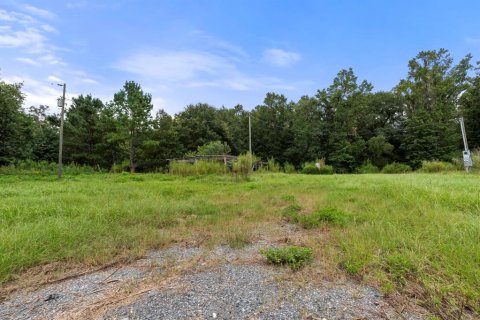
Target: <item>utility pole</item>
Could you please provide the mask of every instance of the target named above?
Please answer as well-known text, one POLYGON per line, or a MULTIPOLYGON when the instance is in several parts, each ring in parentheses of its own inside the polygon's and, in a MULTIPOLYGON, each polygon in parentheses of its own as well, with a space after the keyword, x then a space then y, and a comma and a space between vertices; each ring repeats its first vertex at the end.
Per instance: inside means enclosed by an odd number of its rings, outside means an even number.
POLYGON ((59 140, 59 146, 58 167, 58 179, 61 179, 62 175, 62 165, 63 145, 63 136, 64 116, 65 104, 66 88, 66 84, 61 85, 63 84, 57 84, 58 86, 63 86, 63 95, 61 99, 58 100, 58 106, 61 107, 61 112, 59 140))
POLYGON ((249 121, 249 151, 251 157, 252 155, 252 148, 251 131, 251 115, 249 112, 249 119, 248 117, 249 121))
POLYGON ((465 128, 464 122, 464 118, 460 116, 459 120, 461 128, 462 135, 464 146, 463 157, 465 170, 468 174, 470 172, 473 165, 473 162, 471 158, 471 154, 469 149, 468 146, 467 138, 465 128))
MULTIPOLYGON (((463 156, 464 166, 467 173, 469 173, 470 172, 473 165, 473 161, 472 160, 470 151, 468 147, 467 137, 466 134, 464 122, 464 118, 460 117, 459 119, 464 146, 463 156)), ((467 90, 464 90, 458 94, 456 101, 456 107, 458 111, 459 109, 459 101, 461 97, 466 91, 467 90)))

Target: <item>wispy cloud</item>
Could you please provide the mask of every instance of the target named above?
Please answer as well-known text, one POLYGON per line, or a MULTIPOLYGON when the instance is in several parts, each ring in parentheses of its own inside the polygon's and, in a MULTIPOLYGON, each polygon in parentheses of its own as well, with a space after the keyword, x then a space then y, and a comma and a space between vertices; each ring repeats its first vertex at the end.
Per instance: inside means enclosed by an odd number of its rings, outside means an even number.
POLYGON ((38 66, 39 64, 38 62, 30 58, 23 57, 20 57, 16 58, 17 61, 27 64, 35 66, 38 66))
POLYGON ((214 87, 237 91, 242 91, 255 90, 269 88, 275 88, 292 89, 292 86, 285 85, 280 79, 257 75, 249 75, 240 70, 236 60, 228 57, 203 51, 179 51, 150 50, 130 55, 116 62, 113 66, 116 69, 140 76, 145 80, 159 82, 164 84, 175 85, 188 88, 214 87))
POLYGON ((40 8, 27 4, 26 3, 23 7, 24 10, 28 12, 28 13, 41 18, 48 19, 52 19, 56 17, 56 16, 53 12, 40 8))
POLYGON ((286 67, 290 66, 301 60, 301 56, 299 53, 287 51, 280 49, 275 48, 271 48, 264 51, 263 56, 264 60, 268 63, 275 66, 286 67))
POLYGON ((18 49, 22 55, 27 54, 39 55, 46 57, 45 62, 51 64, 65 64, 57 54, 60 49, 53 45, 49 38, 49 34, 58 32, 54 27, 44 21, 46 19, 51 19, 55 17, 53 13, 49 11, 29 5, 25 5, 19 9, 24 10, 30 14, 17 11, 7 11, 0 8, 0 19, 5 25, 1 27, 0 40, 0 48, 18 49))

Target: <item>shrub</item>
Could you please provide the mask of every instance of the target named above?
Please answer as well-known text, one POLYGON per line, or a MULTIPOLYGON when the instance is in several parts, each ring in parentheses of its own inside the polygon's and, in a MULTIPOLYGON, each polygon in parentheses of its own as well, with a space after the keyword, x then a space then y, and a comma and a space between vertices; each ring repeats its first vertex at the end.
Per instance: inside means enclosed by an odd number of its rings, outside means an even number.
POLYGON ((237 157, 237 160, 233 163, 232 168, 232 172, 236 177, 241 176, 239 177, 247 178, 253 171, 253 165, 257 160, 257 158, 249 153, 245 154, 237 157))
POLYGON ((268 159, 267 168, 268 171, 273 172, 280 172, 280 166, 278 162, 277 163, 273 157, 268 159))
POLYGON ((294 165, 288 162, 286 162, 283 167, 285 173, 296 173, 296 170, 294 165))
POLYGON ((456 171, 457 169, 455 165, 453 163, 440 161, 422 161, 422 166, 420 170, 420 171, 425 172, 431 173, 434 172, 439 172, 456 171))
POLYGON ((261 250, 261 254, 263 254, 266 258, 269 263, 279 265, 288 265, 292 270, 297 270, 313 260, 312 249, 306 247, 288 246, 290 247, 278 248, 272 248, 261 250))
POLYGON ((303 166, 301 173, 304 174, 320 174, 319 170, 318 169, 315 165, 314 163, 305 163, 303 166))
POLYGON ((324 159, 320 159, 315 162, 310 162, 304 163, 303 167, 301 172, 304 174, 333 174, 334 172, 333 167, 329 165, 326 165, 324 159), (320 170, 317 166, 317 162, 320 166, 320 170))
POLYGON ((333 174, 334 172, 333 167, 329 165, 324 165, 320 167, 319 172, 321 174, 333 174))
POLYGON ((411 167, 405 164, 393 162, 393 163, 386 165, 382 170, 383 173, 393 174, 404 173, 410 172, 412 170, 411 167))
POLYGON ((377 166, 373 165, 370 161, 368 161, 359 168, 358 171, 361 174, 366 174, 379 173, 380 171, 380 170, 377 166))

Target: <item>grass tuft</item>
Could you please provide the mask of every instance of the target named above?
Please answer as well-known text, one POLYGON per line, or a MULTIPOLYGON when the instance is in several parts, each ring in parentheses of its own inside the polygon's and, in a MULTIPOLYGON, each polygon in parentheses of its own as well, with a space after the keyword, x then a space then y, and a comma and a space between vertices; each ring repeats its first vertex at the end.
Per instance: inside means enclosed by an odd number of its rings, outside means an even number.
POLYGON ((266 258, 269 263, 277 265, 287 265, 293 270, 297 270, 301 268, 313 260, 313 249, 305 247, 289 246, 290 247, 278 248, 269 248, 260 251, 266 258))

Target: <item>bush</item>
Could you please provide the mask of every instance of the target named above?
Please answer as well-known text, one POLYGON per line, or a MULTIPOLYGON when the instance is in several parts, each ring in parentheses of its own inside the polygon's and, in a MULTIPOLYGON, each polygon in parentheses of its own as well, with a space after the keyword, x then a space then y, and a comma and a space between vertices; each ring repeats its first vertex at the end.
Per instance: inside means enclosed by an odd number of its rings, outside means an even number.
POLYGON ((223 174, 227 172, 227 168, 223 163, 219 162, 202 160, 199 160, 194 163, 190 163, 182 161, 173 161, 170 163, 170 167, 169 171, 171 174, 185 176, 197 175, 214 174, 223 174))
POLYGON ((368 161, 359 168, 358 171, 361 174, 366 174, 379 173, 380 171, 380 170, 377 166, 373 165, 370 161, 368 161))
POLYGON ((412 168, 409 166, 405 164, 393 162, 393 163, 387 165, 382 169, 382 173, 392 174, 405 173, 412 171, 412 168))
POLYGON ((334 172, 333 167, 329 165, 324 165, 320 167, 319 172, 321 174, 333 174, 334 172))
POLYGON ((319 170, 318 169, 315 165, 316 164, 310 163, 306 163, 305 165, 304 163, 301 173, 304 174, 320 174, 319 170))
POLYGON ((279 163, 275 161, 275 159, 273 157, 268 159, 267 168, 268 171, 271 172, 280 172, 280 167, 279 163))
POLYGON ((440 172, 455 171, 457 170, 456 166, 452 163, 448 162, 436 161, 422 161, 422 166, 420 170, 422 172, 426 172, 430 173, 435 172, 440 172))
POLYGON ((232 168, 232 172, 236 177, 241 176, 239 177, 247 178, 253 171, 253 165, 256 161, 257 163, 257 158, 249 153, 246 154, 238 156, 236 161, 233 163, 232 168))
POLYGON ((296 173, 296 170, 294 165, 288 162, 286 162, 283 167, 285 173, 296 173))
POLYGON ((320 159, 315 162, 308 162, 303 165, 301 173, 306 174, 333 174, 334 172, 333 167, 329 165, 326 165, 324 159, 320 159), (320 169, 316 167, 317 162, 320 166, 320 169))
POLYGON ((297 270, 313 260, 312 249, 306 247, 288 246, 290 247, 278 248, 271 248, 259 251, 267 258, 268 263, 279 265, 288 265, 292 270, 297 270))

